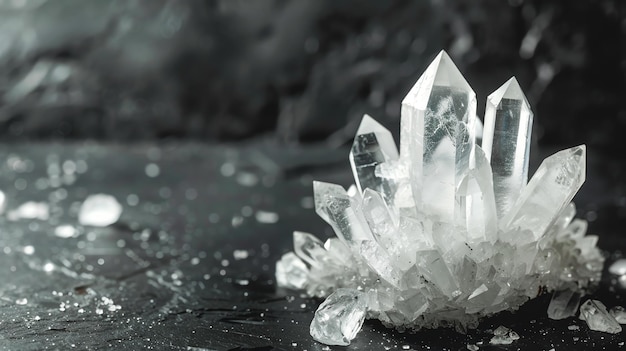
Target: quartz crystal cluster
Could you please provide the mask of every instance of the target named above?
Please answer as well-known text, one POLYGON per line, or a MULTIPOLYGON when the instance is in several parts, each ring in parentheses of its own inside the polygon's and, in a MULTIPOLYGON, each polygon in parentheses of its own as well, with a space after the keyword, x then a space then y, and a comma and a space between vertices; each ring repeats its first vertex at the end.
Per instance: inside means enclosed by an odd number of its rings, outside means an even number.
POLYGON ((481 146, 477 142, 481 122, 476 115, 476 95, 447 54, 442 50, 402 101, 400 153, 390 132, 367 115, 362 119, 349 156, 356 184, 347 190, 336 184, 314 182, 315 210, 333 229, 337 237, 323 242, 309 233, 294 232, 294 252, 286 253, 277 264, 276 276, 279 286, 306 290, 310 296, 328 297, 316 312, 310 331, 315 339, 327 344, 347 345, 361 327, 364 318, 376 318, 386 325, 402 331, 424 328, 453 327, 460 331, 476 327, 480 318, 506 310, 513 310, 542 292, 555 291, 555 297, 550 305, 550 314, 563 318, 575 314, 582 290, 600 279, 603 259, 596 246, 597 236, 585 236, 587 222, 575 218, 575 209, 572 199, 585 180, 585 146, 580 144, 547 157, 528 181, 529 148, 533 114, 516 78, 512 78, 488 97, 481 146))

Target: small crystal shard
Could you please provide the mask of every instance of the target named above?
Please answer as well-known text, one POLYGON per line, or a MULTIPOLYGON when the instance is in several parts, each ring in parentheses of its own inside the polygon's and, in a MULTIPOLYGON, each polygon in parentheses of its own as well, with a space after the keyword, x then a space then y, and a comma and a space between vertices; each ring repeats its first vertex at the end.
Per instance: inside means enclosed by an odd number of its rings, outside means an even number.
POLYGON ((328 345, 349 345, 361 328, 365 318, 367 308, 364 294, 356 290, 348 289, 338 289, 333 293, 319 306, 310 327, 310 333, 313 338, 318 341, 328 345))
POLYGON ((433 213, 450 220, 454 217, 456 185, 458 181, 457 174, 463 172, 457 165, 463 162, 465 155, 473 148, 475 141, 476 101, 474 92, 447 54, 443 50, 434 60, 402 101, 401 118, 401 158, 409 165, 408 169, 413 195, 417 208, 427 213, 433 213))
POLYGON ((495 345, 505 345, 512 344, 516 340, 520 338, 518 334, 514 331, 510 329, 503 326, 499 326, 494 332, 494 336, 490 339, 490 344, 495 345))
POLYGON ((611 308, 609 312, 611 316, 613 316, 618 323, 621 324, 626 324, 626 310, 621 306, 616 306, 612 308, 611 308))
POLYGON ((581 296, 579 292, 568 289, 565 290, 555 291, 548 307, 548 317, 552 319, 557 320, 564 319, 575 315, 579 305, 581 296))
POLYGON ((516 79, 512 77, 497 90, 488 96, 485 114, 484 137, 481 145, 490 161, 493 174, 494 191, 496 195, 496 203, 499 217, 506 214, 511 208, 519 196, 522 189, 527 184, 531 132, 532 128, 533 114, 527 101, 516 79))
POLYGON ((85 225, 99 227, 105 227, 117 222, 122 212, 122 206, 113 196, 104 194, 97 194, 91 195, 83 202, 79 211, 78 219, 80 224, 85 225))
POLYGON ((580 318, 586 321, 590 329, 593 330, 615 334, 621 332, 622 328, 616 320, 607 310, 604 304, 597 300, 592 300, 590 299, 581 305, 580 310, 580 318))
POLYGON ((382 178, 376 175, 376 167, 381 164, 390 161, 394 161, 398 159, 398 151, 391 132, 385 128, 368 115, 365 115, 359 127, 350 152, 350 162, 358 190, 362 193, 368 188, 379 192, 389 200, 394 192, 393 184, 387 179, 382 178))
POLYGON ((538 240, 554 222, 564 207, 568 205, 585 180, 585 165, 586 159, 585 146, 581 145, 561 151, 545 159, 521 194, 512 208, 501 220, 501 229, 510 230, 519 228, 531 231, 538 240))

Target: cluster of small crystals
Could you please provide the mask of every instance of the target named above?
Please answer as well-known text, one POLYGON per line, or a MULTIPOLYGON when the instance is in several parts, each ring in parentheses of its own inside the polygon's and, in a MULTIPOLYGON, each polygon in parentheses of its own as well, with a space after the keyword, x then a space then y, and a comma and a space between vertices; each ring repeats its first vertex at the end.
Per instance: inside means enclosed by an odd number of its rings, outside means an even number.
POLYGON ((477 145, 477 137, 483 127, 476 115, 476 95, 446 53, 441 51, 402 102, 400 153, 388 130, 366 114, 357 132, 349 157, 356 184, 347 191, 338 185, 314 181, 315 210, 333 229, 337 236, 324 243, 310 233, 294 232, 294 252, 286 253, 276 265, 277 284, 288 288, 305 289, 310 296, 328 297, 317 311, 311 326, 311 334, 316 340, 329 344, 347 345, 360 328, 364 318, 375 318, 399 330, 417 330, 421 328, 454 327, 460 331, 476 327, 480 318, 505 310, 513 310, 543 291, 562 291, 552 307, 552 314, 567 314, 575 302, 574 313, 579 305, 579 291, 600 279, 603 259, 596 247, 597 236, 585 236, 587 222, 574 218, 576 210, 571 200, 585 180, 585 145, 560 151, 546 159, 528 182, 529 147, 533 116, 527 101, 514 77, 487 98, 482 145, 477 145))

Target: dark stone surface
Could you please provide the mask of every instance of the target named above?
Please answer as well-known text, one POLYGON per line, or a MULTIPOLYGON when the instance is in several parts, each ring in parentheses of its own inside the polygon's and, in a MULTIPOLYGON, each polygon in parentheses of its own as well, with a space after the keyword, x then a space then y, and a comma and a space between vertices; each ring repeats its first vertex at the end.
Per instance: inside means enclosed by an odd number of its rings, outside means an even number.
MULTIPOLYGON (((274 287, 274 264, 281 254, 291 249, 291 231, 298 229, 329 237, 331 231, 312 211, 311 182, 313 178, 347 185, 350 181, 346 150, 310 147, 289 149, 269 144, 222 146, 183 144, 123 146, 119 145, 23 143, 0 146, 0 188, 6 195, 7 207, 0 219, 0 329, 0 348, 11 350, 115 349, 120 350, 154 349, 183 350, 327 350, 309 337, 308 326, 320 301, 274 287), (119 222, 107 228, 79 226, 76 214, 80 203, 91 193, 113 194, 125 207, 119 222), (49 220, 9 220, 9 213, 26 201, 39 201, 50 205, 49 220), (54 228, 67 223, 79 229, 76 237, 64 238, 55 235, 54 228), (277 223, 265 223, 257 219, 258 210, 278 214, 277 223), (148 177, 144 169, 152 162, 161 169, 157 177, 148 177), (72 182, 71 170, 71 163, 62 165, 70 159, 80 171, 72 182), (59 179, 72 184, 49 187, 59 179), (138 196, 138 204, 131 206, 133 196, 138 196)), ((549 296, 543 296, 524 305, 517 313, 503 313, 484 321, 479 328, 463 335, 447 329, 425 330, 415 334, 402 334, 387 329, 375 321, 368 321, 348 350, 410 349, 417 350, 466 350, 466 344, 483 342, 482 350, 615 350, 624 339, 624 333, 613 335, 590 331, 577 317, 561 321, 548 320, 546 313, 549 296), (509 346, 489 346, 489 330, 501 325, 512 328, 522 337, 509 346), (581 330, 568 330, 569 325, 579 325, 581 330)), ((588 180, 578 196, 579 216, 590 219, 590 232, 600 235, 599 246, 606 251, 608 264, 625 253, 626 198, 624 194, 623 161, 606 157, 590 149, 588 180)), ((606 272, 600 288, 592 295, 609 306, 626 305, 625 293, 606 272)), ((545 156, 551 149, 544 148, 538 155, 545 156)))

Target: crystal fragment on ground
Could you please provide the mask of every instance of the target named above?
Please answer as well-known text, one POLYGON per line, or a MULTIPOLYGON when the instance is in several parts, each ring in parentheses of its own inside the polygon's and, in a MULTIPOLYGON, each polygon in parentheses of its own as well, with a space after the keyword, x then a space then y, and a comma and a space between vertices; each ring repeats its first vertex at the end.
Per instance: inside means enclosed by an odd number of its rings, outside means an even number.
POLYGON ((106 227, 118 221, 122 213, 122 206, 113 196, 105 194, 97 194, 93 195, 90 195, 81 205, 78 216, 78 220, 80 224, 85 225, 99 227, 106 227))
POLYGON ((365 318, 367 308, 364 293, 351 289, 338 289, 333 293, 319 306, 310 327, 310 334, 316 340, 325 344, 332 345, 349 345, 361 328, 365 318))
POLYGON ((530 140, 532 129, 533 114, 527 101, 516 79, 512 77, 497 90, 488 96, 485 113, 484 137, 481 145, 491 164, 498 215, 501 216, 508 212, 518 198, 522 189, 527 184, 530 140))
POLYGON ((516 340, 520 338, 518 334, 514 331, 510 329, 503 326, 499 326, 494 332, 494 336, 490 339, 490 344, 495 345, 505 345, 512 344, 516 340))
POLYGON ((626 310, 621 306, 614 306, 609 310, 610 315, 614 317, 616 321, 620 324, 626 324, 626 310))
POLYGON ((591 330, 615 334, 621 332, 622 328, 616 320, 607 310, 604 304, 597 300, 590 299, 581 305, 580 310, 580 318, 585 321, 591 330))
POLYGON ((292 289, 302 289, 305 285, 307 281, 308 269, 302 260, 292 252, 288 252, 282 256, 281 260, 276 263, 276 272, 275 274, 278 285, 284 287, 292 289))
POLYGON ((548 307, 548 317, 552 319, 557 320, 564 319, 575 315, 579 305, 581 296, 579 292, 569 289, 559 291, 555 291, 548 307))

